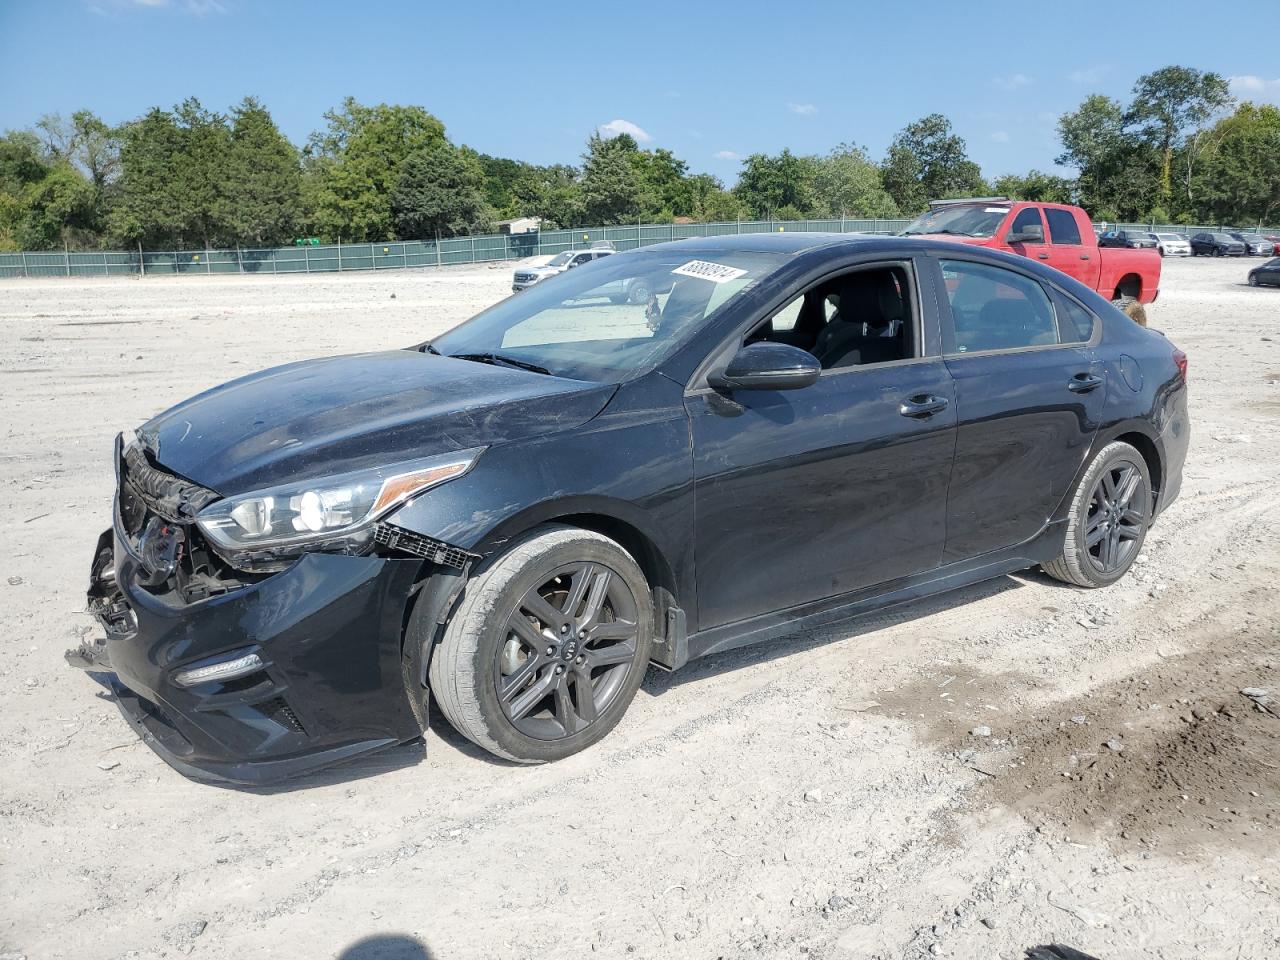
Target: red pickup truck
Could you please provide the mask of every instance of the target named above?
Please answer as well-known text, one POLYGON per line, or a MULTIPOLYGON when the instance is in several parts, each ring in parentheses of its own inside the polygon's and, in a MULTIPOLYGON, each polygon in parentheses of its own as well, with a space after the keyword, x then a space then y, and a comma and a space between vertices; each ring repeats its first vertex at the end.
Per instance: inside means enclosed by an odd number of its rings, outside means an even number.
POLYGON ((933 202, 928 210, 909 225, 903 234, 989 247, 1041 260, 1096 290, 1101 295, 1123 306, 1129 301, 1152 304, 1158 296, 1162 262, 1156 250, 1099 247, 1091 222, 1082 209, 1068 205, 1014 201, 1004 198, 979 198, 933 202))

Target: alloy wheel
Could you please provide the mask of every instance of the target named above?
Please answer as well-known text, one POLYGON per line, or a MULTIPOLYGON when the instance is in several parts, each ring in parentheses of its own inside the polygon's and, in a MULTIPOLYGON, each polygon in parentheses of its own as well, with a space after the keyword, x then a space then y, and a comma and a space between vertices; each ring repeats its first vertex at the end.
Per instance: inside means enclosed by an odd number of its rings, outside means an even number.
POLYGON ((1140 471, 1134 464, 1120 461, 1107 468, 1099 478, 1092 492, 1085 528, 1085 546, 1091 563, 1101 572, 1108 575, 1127 567, 1146 527, 1148 498, 1146 484, 1140 471))
POLYGON ((608 710, 634 666, 638 639, 638 606, 629 586, 620 575, 601 563, 585 562, 564 567, 524 595, 506 622, 507 634, 497 651, 496 691, 505 716, 519 732, 537 740, 559 740, 582 732, 608 710))

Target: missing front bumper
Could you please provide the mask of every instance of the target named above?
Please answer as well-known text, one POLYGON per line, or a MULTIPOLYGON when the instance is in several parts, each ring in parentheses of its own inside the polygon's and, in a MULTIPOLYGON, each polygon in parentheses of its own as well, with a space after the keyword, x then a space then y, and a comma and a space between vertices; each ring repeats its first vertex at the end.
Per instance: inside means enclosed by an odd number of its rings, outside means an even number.
POLYGON ((269 783, 413 739, 423 733, 414 708, 424 715, 425 690, 407 691, 401 645, 407 605, 423 570, 423 560, 307 554, 286 570, 235 591, 192 603, 179 603, 137 587, 140 560, 120 534, 109 531, 99 540, 91 574, 88 605, 107 633, 104 640, 68 652, 68 662, 104 674, 122 712, 147 743, 175 769, 196 779, 248 784, 269 783), (250 676, 183 687, 173 680, 178 673, 252 647, 264 666, 250 676))

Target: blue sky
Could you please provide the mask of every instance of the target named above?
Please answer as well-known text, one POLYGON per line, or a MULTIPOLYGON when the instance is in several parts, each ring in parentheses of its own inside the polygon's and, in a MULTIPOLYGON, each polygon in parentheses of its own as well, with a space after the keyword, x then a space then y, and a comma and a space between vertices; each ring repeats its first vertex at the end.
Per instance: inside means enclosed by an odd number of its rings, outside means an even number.
POLYGON ((1221 72, 1241 97, 1280 103, 1280 2, 1206 7, 1201 3, 988 2, 717 2, 646 0, 627 2, 361 2, 357 0, 0 0, 0 129, 28 126, 43 113, 89 108, 114 123, 192 95, 221 111, 250 93, 264 100, 284 132, 300 145, 341 98, 421 104, 442 119, 451 138, 481 151, 539 162, 576 162, 592 129, 628 129, 647 145, 671 148, 695 169, 734 181, 741 156, 758 151, 824 152, 841 141, 859 142, 880 158, 897 129, 932 111, 946 113, 988 175, 1054 166, 1056 117, 1094 91, 1125 98, 1138 74, 1172 63, 1221 72))

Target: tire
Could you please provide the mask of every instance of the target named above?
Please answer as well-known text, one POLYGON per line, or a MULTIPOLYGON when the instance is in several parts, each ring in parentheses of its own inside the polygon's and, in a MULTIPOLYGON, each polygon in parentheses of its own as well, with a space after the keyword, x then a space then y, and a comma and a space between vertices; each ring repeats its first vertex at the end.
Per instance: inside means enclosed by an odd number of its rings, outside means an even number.
POLYGON ((1073 493, 1062 555, 1041 567, 1050 577, 1085 589, 1108 586, 1123 577, 1141 551, 1150 524, 1152 507, 1150 474, 1144 458, 1132 445, 1114 441, 1100 451, 1082 477, 1073 493), (1136 484, 1132 490, 1125 489, 1132 482, 1136 484), (1102 500, 1110 501, 1109 509, 1102 500))
POLYGON ((502 758, 525 763, 551 762, 571 755, 599 741, 617 725, 635 695, 647 669, 653 630, 652 594, 644 576, 632 557, 617 543, 592 531, 557 525, 538 528, 513 543, 508 550, 486 562, 469 581, 429 665, 429 686, 449 724, 473 743, 502 758), (524 608, 543 599, 538 609, 546 623, 524 608), (563 611, 577 595, 577 611, 563 611))
POLYGON ((1248 285, 1255 287, 1260 286, 1259 281, 1256 275, 1250 274, 1247 279, 1248 285))
POLYGON ((1140 326, 1144 327, 1148 326, 1145 306, 1135 298, 1127 296, 1121 296, 1111 302, 1123 313, 1140 326))
POLYGON ((1212 257, 1223 257, 1223 252, 1221 248, 1215 246, 1212 250, 1212 257))
POLYGON ((651 292, 651 288, 646 280, 642 279, 637 279, 630 287, 628 291, 628 301, 633 304, 647 304, 651 292))

